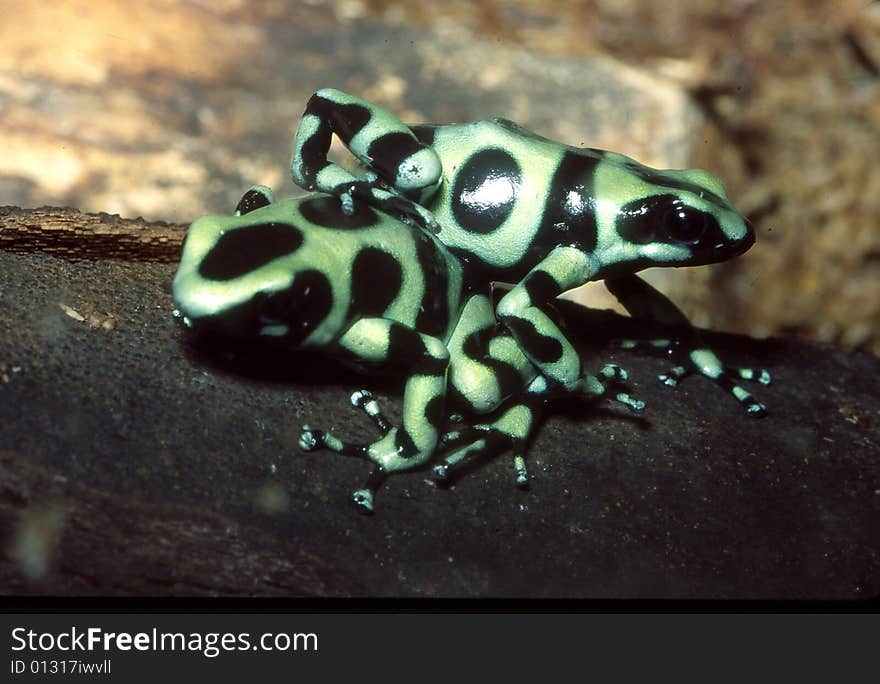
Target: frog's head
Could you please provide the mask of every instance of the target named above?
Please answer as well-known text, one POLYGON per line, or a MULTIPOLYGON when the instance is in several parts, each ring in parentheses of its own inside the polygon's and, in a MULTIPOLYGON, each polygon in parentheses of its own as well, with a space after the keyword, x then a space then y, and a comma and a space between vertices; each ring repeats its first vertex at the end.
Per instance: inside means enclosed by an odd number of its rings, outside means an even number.
POLYGON ((657 266, 690 266, 720 262, 742 254, 755 243, 754 228, 732 205, 721 182, 709 173, 698 169, 680 170, 654 170, 621 156, 622 162, 611 165, 606 182, 614 181, 614 202, 604 208, 597 207, 605 216, 606 234, 611 234, 611 253, 606 263, 636 262, 640 267, 657 266))
POLYGON ((261 336, 275 338, 291 346, 299 345, 327 320, 332 308, 332 287, 325 273, 311 266, 308 258, 302 258, 304 233, 288 219, 294 214, 285 212, 283 204, 260 208, 240 216, 209 215, 196 220, 188 230, 173 287, 174 300, 186 325, 197 331, 215 332, 235 337, 254 338, 261 336))

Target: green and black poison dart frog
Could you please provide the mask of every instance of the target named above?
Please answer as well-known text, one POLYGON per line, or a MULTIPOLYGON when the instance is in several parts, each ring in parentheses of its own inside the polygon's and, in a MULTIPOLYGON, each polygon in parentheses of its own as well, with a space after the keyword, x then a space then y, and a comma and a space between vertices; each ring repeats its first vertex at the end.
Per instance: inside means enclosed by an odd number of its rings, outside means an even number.
MULTIPOLYGON (((352 363, 397 366, 406 372, 401 427, 391 426, 370 393, 363 389, 352 394, 352 403, 366 412, 381 432, 381 438, 369 445, 352 445, 327 432, 304 426, 299 446, 308 451, 322 447, 371 460, 375 466, 365 486, 354 492, 354 500, 364 512, 372 511, 374 494, 388 474, 418 468, 443 453, 449 454, 434 467, 435 478, 445 480, 451 468, 466 460, 513 448, 517 483, 528 482, 523 451, 542 403, 556 394, 576 394, 593 400, 627 377, 613 364, 565 390, 548 383, 508 332, 497 325, 488 294, 467 289, 459 260, 429 232, 404 226, 399 220, 363 203, 347 211, 337 196, 321 194, 275 203, 270 189, 256 185, 240 201, 234 216, 209 215, 196 220, 188 230, 172 291, 182 320, 191 329, 213 331, 244 338, 264 338, 295 348, 314 348, 352 363), (461 429, 446 431, 448 393, 469 413, 487 417, 461 429)), ((634 410, 642 410, 643 403, 619 392, 614 398, 634 410)))
POLYGON ((659 378, 671 387, 694 370, 712 379, 740 401, 750 415, 764 416, 766 407, 735 382, 741 378, 768 384, 771 376, 764 369, 726 368, 712 350, 706 347, 685 316, 666 298, 634 274, 650 266, 692 266, 724 261, 745 252, 755 241, 753 227, 732 206, 719 179, 702 170, 655 170, 618 153, 564 145, 544 138, 502 118, 457 125, 406 125, 382 108, 337 90, 324 88, 310 98, 296 133, 291 170, 294 181, 304 188, 340 195, 347 211, 363 201, 430 230, 463 261, 466 284, 479 289, 492 281, 516 283, 495 308, 497 315, 544 377, 563 388, 575 388, 582 380, 581 358, 547 314, 544 306, 560 294, 585 282, 600 279, 634 317, 646 317, 671 328, 671 339, 623 345, 664 351, 676 364, 659 378), (332 135, 336 134, 365 167, 361 178, 326 159, 332 135))

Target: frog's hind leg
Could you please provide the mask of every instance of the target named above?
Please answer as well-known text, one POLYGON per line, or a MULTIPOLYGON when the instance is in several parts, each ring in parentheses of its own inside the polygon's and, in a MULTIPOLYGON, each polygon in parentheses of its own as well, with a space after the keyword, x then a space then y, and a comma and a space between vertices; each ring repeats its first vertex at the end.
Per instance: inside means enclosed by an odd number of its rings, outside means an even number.
POLYGON ((439 484, 447 484, 452 480, 453 471, 479 460, 486 460, 504 451, 513 451, 514 456, 513 460, 516 484, 524 488, 528 486, 529 478, 525 463, 525 449, 530 435, 538 419, 545 402, 543 398, 534 397, 524 401, 518 401, 501 410, 493 421, 467 427, 459 431, 447 433, 440 443, 440 449, 449 453, 433 468, 434 479, 439 484))
POLYGON ((351 213, 355 210, 355 201, 362 201, 403 220, 436 232, 438 226, 434 217, 423 205, 436 191, 442 180, 442 169, 439 157, 429 145, 420 141, 411 129, 386 110, 354 96, 335 89, 324 89, 316 92, 309 100, 295 135, 291 171, 294 182, 305 190, 333 193, 341 198, 344 212, 351 213), (333 134, 367 167, 366 180, 327 159, 333 134))

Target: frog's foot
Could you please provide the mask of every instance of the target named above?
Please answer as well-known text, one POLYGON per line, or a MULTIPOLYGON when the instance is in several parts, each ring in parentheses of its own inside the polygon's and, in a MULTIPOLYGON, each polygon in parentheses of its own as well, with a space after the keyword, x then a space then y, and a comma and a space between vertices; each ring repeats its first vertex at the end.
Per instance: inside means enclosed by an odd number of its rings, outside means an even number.
POLYGON ((343 211, 348 214, 354 213, 355 201, 361 201, 410 225, 414 225, 435 233, 439 231, 439 226, 434 216, 429 210, 415 202, 404 197, 377 179, 371 180, 360 180, 343 184, 334 188, 334 193, 339 195, 342 202, 343 211))
POLYGON ((622 349, 646 351, 655 355, 666 355, 674 358, 680 362, 657 377, 662 383, 673 388, 677 387, 681 380, 694 373, 698 373, 711 379, 741 403, 751 417, 764 417, 767 413, 766 406, 738 384, 736 380, 746 380, 756 382, 762 385, 769 385, 772 379, 770 373, 763 368, 735 367, 724 365, 711 349, 703 347, 687 351, 678 339, 628 340, 617 340, 617 345, 622 349))
POLYGON ((611 392, 627 381, 628 375, 624 369, 614 364, 606 364, 595 376, 587 373, 583 374, 573 386, 566 388, 560 388, 549 381, 546 376, 539 375, 532 381, 527 390, 529 394, 543 396, 574 394, 583 394, 590 398, 595 399, 605 396, 612 396, 614 400, 624 405, 633 412, 640 413, 645 409, 645 402, 632 398, 628 393, 620 391, 611 392))
MULTIPOLYGON (((298 443, 302 451, 309 452, 325 449, 345 455, 370 460, 370 444, 357 444, 343 440, 332 433, 304 425, 298 443)), ((368 514, 373 512, 373 504, 376 492, 387 477, 387 472, 381 465, 376 465, 362 488, 352 492, 352 500, 360 511, 368 514)), ((382 412, 378 403, 368 390, 362 389, 354 392, 350 398, 352 406, 363 411, 371 420, 383 435, 387 435, 393 429, 382 412)))
POLYGON ((367 458, 366 446, 353 444, 345 441, 339 438, 333 434, 322 430, 313 428, 308 425, 303 425, 298 442, 300 449, 305 452, 310 452, 322 449, 327 449, 342 454, 362 458, 367 458))
MULTIPOLYGON (((602 394, 609 394, 611 390, 626 382, 629 379, 626 370, 614 364, 605 364, 594 379, 598 382, 602 389, 602 394)), ((614 400, 622 404, 635 413, 641 413, 645 408, 645 402, 641 400, 632 398, 628 393, 618 391, 613 394, 614 400)))
POLYGON ((389 474, 380 466, 376 466, 371 473, 366 482, 363 488, 356 490, 352 493, 352 501, 360 512, 370 516, 374 511, 374 499, 378 490, 389 474))
MULTIPOLYGON (((369 459, 368 445, 358 445, 343 441, 333 434, 304 425, 299 441, 300 448, 304 451, 309 452, 324 448, 342 454, 359 458, 369 459)), ((352 500, 360 512, 367 514, 374 513, 374 496, 388 475, 382 467, 377 465, 370 474, 363 488, 355 490, 352 494, 352 500)))
POLYGON ((539 409, 544 403, 543 399, 536 398, 526 402, 516 403, 496 414, 496 418, 490 422, 469 426, 460 430, 443 434, 437 449, 448 454, 433 468, 433 478, 436 483, 446 485, 450 483, 454 471, 465 464, 488 459, 505 451, 515 451, 514 462, 515 481, 518 487, 524 488, 528 486, 529 478, 525 463, 524 452, 526 443, 535 423, 539 409))
POLYGON ((454 437, 445 441, 446 449, 452 449, 432 470, 433 479, 437 484, 445 486, 451 483, 454 471, 466 464, 487 460, 505 451, 512 450, 518 451, 514 458, 515 481, 518 487, 524 488, 528 486, 529 478, 522 452, 523 442, 490 424, 471 427, 462 431, 454 433, 454 437))
MULTIPOLYGON (((368 458, 368 445, 358 445, 342 440, 331 433, 304 425, 298 443, 303 451, 310 452, 325 448, 338 453, 364 458, 368 458)), ((363 389, 355 391, 349 399, 353 407, 362 410, 376 426, 382 435, 386 435, 391 429, 391 426, 383 414, 379 405, 370 391, 363 389)))

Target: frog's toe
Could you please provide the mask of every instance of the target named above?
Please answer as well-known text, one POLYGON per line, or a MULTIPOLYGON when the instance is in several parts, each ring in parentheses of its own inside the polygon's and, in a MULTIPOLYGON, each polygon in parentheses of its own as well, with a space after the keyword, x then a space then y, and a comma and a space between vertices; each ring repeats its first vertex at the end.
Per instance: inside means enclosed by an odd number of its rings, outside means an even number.
POLYGON ((626 393, 618 393, 614 396, 616 401, 626 406, 635 413, 642 413, 646 406, 645 402, 641 400, 632 397, 626 393))
POLYGON ((692 371, 682 366, 675 366, 662 373, 657 376, 659 381, 669 387, 675 388, 679 385, 680 381, 692 372, 692 371))
POLYGON ((746 390, 735 382, 736 378, 753 381, 765 386, 771 383, 771 374, 763 368, 729 367, 725 366, 723 374, 715 380, 737 399, 745 408, 750 417, 762 418, 767 415, 766 405, 759 401, 746 390))
POLYGON ((438 224, 432 213, 420 205, 405 198, 396 196, 392 196, 380 203, 382 210, 399 217, 399 219, 409 224, 415 225, 434 233, 438 232, 438 224))
POLYGON ((767 370, 762 368, 740 367, 726 369, 730 372, 745 380, 753 381, 765 386, 771 384, 772 380, 772 376, 767 370))
POLYGON ((374 513, 373 492, 368 489, 357 489, 352 494, 352 500, 359 511, 364 514, 369 515, 374 513))
POLYGON ((309 452, 314 451, 320 448, 322 434, 321 431, 314 430, 307 425, 304 425, 298 441, 298 444, 301 450, 305 452, 309 452))
POLYGON ((599 372, 600 375, 607 380, 614 382, 626 382, 628 379, 628 374, 626 370, 615 364, 606 364, 599 372))
POLYGON ((754 400, 746 406, 747 413, 752 417, 759 418, 764 418, 767 414, 767 407, 762 403, 754 400))
POLYGON ((432 469, 432 476, 435 483, 439 485, 445 485, 449 483, 450 479, 450 470, 449 465, 443 463, 435 465, 432 469))
POLYGON ((530 478, 527 469, 524 455, 520 454, 516 454, 513 459, 514 472, 516 485, 521 489, 529 489, 530 478))

